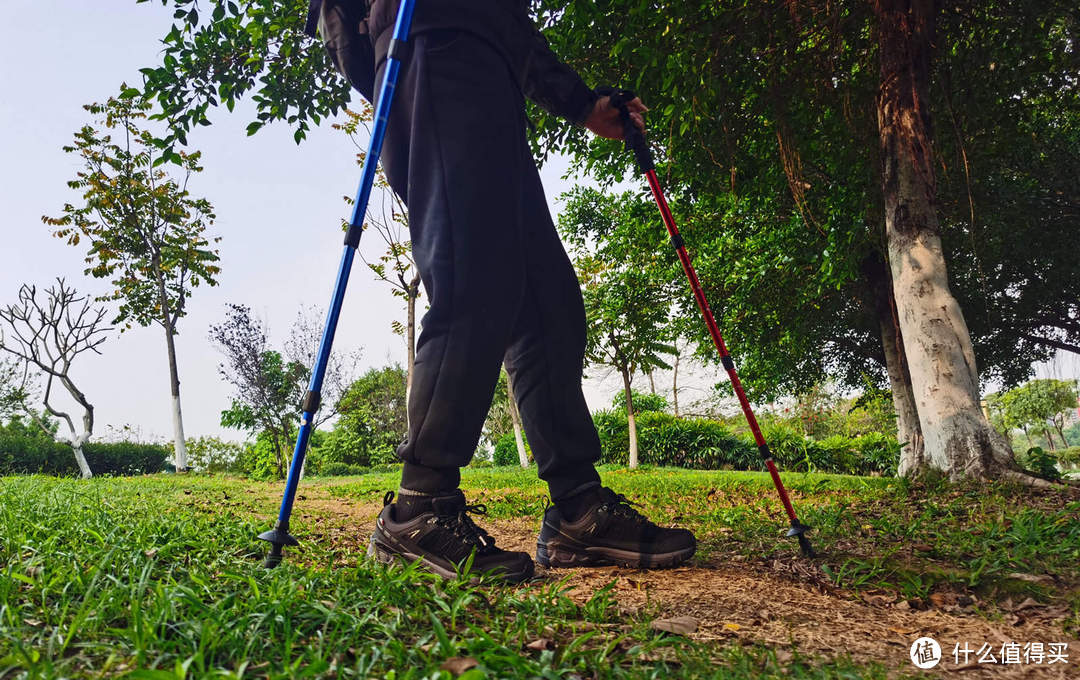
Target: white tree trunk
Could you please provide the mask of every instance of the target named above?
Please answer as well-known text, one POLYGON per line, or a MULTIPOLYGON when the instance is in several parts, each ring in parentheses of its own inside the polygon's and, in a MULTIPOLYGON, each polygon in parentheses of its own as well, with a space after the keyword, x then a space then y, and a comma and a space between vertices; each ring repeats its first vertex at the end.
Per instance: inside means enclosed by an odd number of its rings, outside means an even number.
POLYGON ((1015 468, 1007 442, 989 425, 980 408, 979 384, 970 336, 959 305, 950 292, 936 211, 936 193, 930 137, 929 88, 930 58, 936 9, 932 0, 877 0, 879 54, 881 69, 878 109, 888 260, 891 268, 898 319, 925 447, 922 465, 901 465, 906 473, 916 473, 925 465, 948 473, 950 477, 994 477, 1015 468))
POLYGON ((187 469, 188 461, 188 456, 186 446, 186 439, 184 434, 180 399, 179 395, 172 395, 172 416, 174 431, 174 445, 175 451, 174 464, 178 472, 187 469))
POLYGON ((506 371, 507 383, 508 405, 512 421, 519 461, 521 467, 526 468, 529 466, 529 460, 523 436, 522 422, 514 394, 512 379, 509 371, 506 371))
POLYGON ((631 470, 637 468, 639 463, 639 455, 635 413, 633 403, 631 386, 629 374, 628 370, 623 370, 622 374, 624 386, 628 423, 629 447, 629 457, 628 466, 631 470))
POLYGON ((891 313, 886 318, 880 318, 882 341, 894 407, 897 417, 898 440, 903 446, 897 475, 904 476, 924 466, 924 451, 923 438, 909 373, 904 359, 903 342, 901 336, 897 333, 891 313))
POLYGON ((83 449, 83 443, 80 438, 77 442, 72 444, 72 448, 79 468, 82 479, 88 479, 92 478, 92 473, 84 454, 83 449))

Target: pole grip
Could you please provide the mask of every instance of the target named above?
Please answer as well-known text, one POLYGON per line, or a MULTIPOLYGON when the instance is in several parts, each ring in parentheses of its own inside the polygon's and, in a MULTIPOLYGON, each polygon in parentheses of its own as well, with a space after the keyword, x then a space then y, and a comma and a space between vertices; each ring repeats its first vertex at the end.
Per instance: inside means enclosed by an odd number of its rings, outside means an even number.
POLYGON ((608 96, 612 105, 618 110, 623 128, 624 141, 626 149, 632 151, 641 172, 646 173, 655 168, 652 155, 643 133, 634 123, 630 115, 627 104, 638 97, 632 90, 609 88, 600 88, 595 91, 602 96, 608 96))

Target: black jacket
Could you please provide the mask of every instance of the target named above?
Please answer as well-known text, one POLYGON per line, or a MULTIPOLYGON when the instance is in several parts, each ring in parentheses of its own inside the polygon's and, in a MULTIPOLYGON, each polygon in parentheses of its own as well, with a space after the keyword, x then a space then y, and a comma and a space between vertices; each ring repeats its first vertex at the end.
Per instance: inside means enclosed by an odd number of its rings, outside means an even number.
MULTIPOLYGON (((411 34, 440 29, 467 30, 484 39, 501 53, 525 95, 546 110, 577 124, 582 123, 591 111, 597 96, 572 69, 558 60, 529 15, 529 0, 416 0, 411 34)), ((398 0, 374 0, 369 4, 368 0, 311 0, 307 31, 314 36, 316 25, 336 67, 369 101, 373 100, 376 67, 386 55, 398 10, 398 0)))

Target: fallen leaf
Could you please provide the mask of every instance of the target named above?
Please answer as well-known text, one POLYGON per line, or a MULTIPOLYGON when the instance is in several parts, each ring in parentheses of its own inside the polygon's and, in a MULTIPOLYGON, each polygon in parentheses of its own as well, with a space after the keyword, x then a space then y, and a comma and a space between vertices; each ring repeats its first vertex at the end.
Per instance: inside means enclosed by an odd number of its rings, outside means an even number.
POLYGON ((1028 608, 1037 607, 1041 604, 1032 598, 1028 597, 1020 604, 1016 607, 1014 611, 1019 611, 1028 608))
POLYGON ((1052 578, 1046 575, 1036 575, 1018 572, 1014 572, 1006 575, 1009 578, 1029 582, 1037 583, 1052 582, 1052 578))
POLYGON ((698 622, 696 618, 685 616, 680 616, 667 619, 661 619, 653 620, 650 624, 650 628, 654 630, 681 635, 687 635, 696 631, 698 627, 698 622))
POLYGON ((876 606, 887 606, 895 601, 895 597, 877 594, 875 595, 864 595, 863 598, 867 603, 876 606))
POLYGON ((948 599, 943 593, 932 593, 928 596, 933 606, 938 608, 942 608, 949 604, 948 599))
POLYGON ((535 651, 554 650, 556 645, 553 640, 546 638, 538 638, 533 640, 525 645, 526 649, 535 651))
POLYGON ((923 543, 916 543, 911 546, 914 550, 921 552, 932 552, 934 548, 931 545, 923 543))
POLYGON ((741 626, 735 623, 724 623, 723 628, 730 631, 734 632, 740 630, 741 626))
POLYGON ((454 657, 448 659, 440 665, 440 670, 446 670, 456 676, 480 665, 476 660, 470 657, 454 657))
POLYGON ((152 558, 157 554, 158 550, 156 549, 150 549, 144 551, 144 555, 148 558, 152 558))

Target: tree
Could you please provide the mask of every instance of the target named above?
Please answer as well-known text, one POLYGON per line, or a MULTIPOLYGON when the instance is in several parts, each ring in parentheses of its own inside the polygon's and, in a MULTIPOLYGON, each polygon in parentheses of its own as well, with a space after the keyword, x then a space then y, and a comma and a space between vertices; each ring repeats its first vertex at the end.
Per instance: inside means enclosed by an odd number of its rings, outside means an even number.
POLYGON ((0 358, 0 423, 14 417, 18 417, 26 412, 30 398, 28 386, 28 372, 29 366, 24 362, 0 358))
POLYGON ((655 367, 670 368, 662 357, 675 353, 674 348, 666 340, 670 332, 672 297, 672 265, 670 260, 656 255, 656 235, 642 215, 645 206, 639 198, 628 194, 614 199, 592 190, 578 190, 567 195, 567 206, 559 220, 559 229, 569 244, 582 286, 587 320, 587 361, 615 369, 622 376, 629 430, 629 466, 634 469, 638 463, 636 416, 633 400, 632 379, 639 371, 647 373, 655 367))
POLYGON ((322 448, 325 457, 333 461, 366 466, 394 461, 396 449, 407 433, 406 373, 398 363, 383 367, 370 369, 350 384, 339 400, 338 409, 340 415, 322 448))
MULTIPOLYGON (((349 85, 335 71, 322 44, 303 33, 309 5, 308 0, 210 0, 201 4, 190 0, 160 0, 161 5, 175 7, 174 22, 162 41, 160 65, 139 69, 144 77, 144 96, 156 102, 161 111, 156 117, 168 122, 168 132, 160 141, 164 158, 175 160, 175 145, 187 145, 187 134, 200 125, 210 125, 209 110, 222 104, 230 111, 242 99, 249 96, 256 106, 256 117, 247 127, 249 136, 270 122, 282 121, 294 126, 297 144, 304 138, 311 125, 339 112, 350 99, 349 85)), ((135 0, 138 4, 152 0, 135 0)))
MULTIPOLYGON (((378 208, 370 201, 364 223, 364 231, 374 231, 386 246, 386 250, 375 262, 368 262, 360 252, 361 258, 378 279, 391 285, 393 296, 406 300, 406 321, 404 325, 395 320, 392 327, 395 333, 404 337, 407 350, 406 370, 407 374, 407 391, 411 389, 415 359, 416 333, 416 306, 421 293, 421 278, 412 256, 411 243, 406 237, 408 230, 408 211, 403 201, 390 187, 380 167, 377 171, 375 188, 380 199, 378 208)), ((357 138, 362 127, 369 136, 373 110, 366 104, 360 113, 346 109, 347 123, 334 125, 335 129, 344 131, 357 149, 357 163, 362 166, 366 151, 357 138)), ((346 202, 352 206, 353 199, 346 196, 346 202)), ((349 224, 345 221, 342 228, 347 229, 349 224)))
POLYGON ((894 292, 920 424, 925 443, 923 451, 904 450, 901 456, 900 475, 911 475, 930 468, 947 472, 950 476, 995 477, 1016 469, 1009 443, 992 428, 980 409, 980 388, 973 346, 960 306, 950 291, 937 211, 929 101, 931 52, 937 14, 932 0, 878 0, 877 5, 881 81, 878 103, 886 234, 894 292))
POLYGON ((522 422, 513 392, 513 385, 509 373, 504 366, 500 373, 488 414, 483 427, 483 438, 494 450, 505 435, 513 432, 519 464, 523 467, 529 467, 529 453, 524 439, 522 422))
MULTIPOLYGON (((294 347, 293 357, 271 349, 266 325, 245 306, 230 303, 227 307, 225 322, 211 327, 209 337, 226 359, 219 367, 219 373, 237 389, 230 408, 222 412, 222 425, 248 431, 254 434, 265 433, 273 446, 275 473, 282 478, 289 463, 285 453, 295 433, 295 421, 311 374, 314 352, 303 354, 296 349, 315 345, 309 328, 314 327, 301 316, 290 345, 294 347)), ((328 367, 323 396, 323 406, 315 416, 313 424, 315 428, 336 414, 342 386, 348 384, 347 375, 356 359, 350 355, 343 360, 332 357, 328 367)))
MULTIPOLYGON (((32 367, 45 374, 45 387, 41 399, 46 411, 67 424, 70 436, 62 440, 71 445, 83 479, 93 477, 82 448, 93 434, 94 408, 82 390, 77 387, 71 376, 72 365, 79 356, 88 352, 100 354, 100 347, 112 329, 105 325, 106 309, 93 305, 88 296, 81 296, 61 278, 45 292, 44 299, 38 299, 36 286, 24 285, 19 289, 18 302, 0 309, 0 349, 24 364, 24 380, 17 390, 25 401, 28 392, 25 380, 26 370, 32 367), (57 408, 52 402, 54 383, 59 383, 82 409, 81 428, 77 428, 70 414, 57 408)), ((23 411, 35 420, 43 431, 50 432, 49 425, 28 408, 23 411)))
POLYGON ((80 205, 64 204, 62 217, 42 219, 57 228, 54 234, 72 245, 89 242, 86 274, 109 279, 114 287, 106 299, 119 301, 118 314, 112 323, 145 326, 155 324, 163 329, 166 343, 174 430, 175 469, 186 470, 187 458, 180 395, 180 381, 175 343, 179 320, 186 315, 189 296, 198 285, 216 285, 218 252, 211 244, 219 241, 205 233, 215 216, 208 200, 192 197, 186 188, 191 175, 200 171, 200 152, 180 153, 176 158, 182 174, 178 179, 155 167, 158 155, 151 132, 138 128, 138 122, 145 119, 150 106, 137 98, 137 91, 125 87, 121 95, 101 104, 91 104, 83 108, 100 119, 101 131, 88 124, 76 132, 74 145, 64 147, 65 152, 78 154, 83 167, 68 185, 82 193, 80 205))
POLYGON ((1004 403, 1006 414, 1006 424, 1023 428, 1026 435, 1029 427, 1036 427, 1045 435, 1051 451, 1057 448, 1049 427, 1054 427, 1060 437, 1064 449, 1069 447, 1064 431, 1064 414, 1077 405, 1077 389, 1075 380, 1036 379, 1007 392, 998 400, 1004 403))

